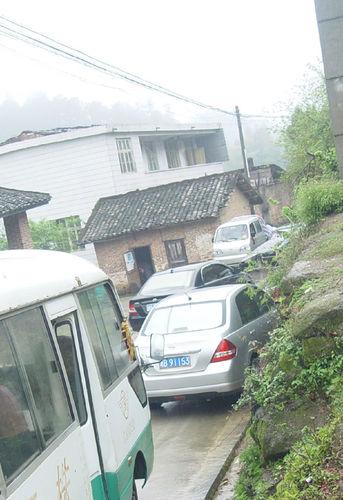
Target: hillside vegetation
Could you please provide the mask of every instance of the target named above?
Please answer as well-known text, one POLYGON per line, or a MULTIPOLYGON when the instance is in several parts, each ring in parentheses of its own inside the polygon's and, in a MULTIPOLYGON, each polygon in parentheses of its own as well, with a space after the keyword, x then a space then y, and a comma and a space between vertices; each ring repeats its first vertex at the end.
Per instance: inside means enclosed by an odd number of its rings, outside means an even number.
POLYGON ((250 370, 246 380, 245 391, 238 405, 250 404, 254 410, 250 431, 252 443, 241 456, 243 467, 235 492, 235 500, 262 499, 286 500, 343 499, 343 213, 343 185, 340 181, 328 180, 311 182, 299 189, 294 206, 298 221, 305 223, 297 234, 293 235, 288 246, 278 257, 276 266, 270 271, 268 282, 278 303, 281 317, 280 326, 271 335, 269 343, 261 350, 259 367, 250 370))

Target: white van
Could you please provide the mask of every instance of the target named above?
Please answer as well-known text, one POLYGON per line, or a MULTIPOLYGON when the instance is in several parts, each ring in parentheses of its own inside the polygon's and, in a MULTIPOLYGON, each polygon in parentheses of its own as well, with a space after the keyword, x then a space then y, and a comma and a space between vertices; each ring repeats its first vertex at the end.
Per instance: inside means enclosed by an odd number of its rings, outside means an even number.
POLYGON ((116 499, 131 500, 137 498, 135 479, 147 480, 153 466, 153 447, 149 407, 139 365, 117 295, 110 281, 102 271, 85 260, 65 253, 33 250, 0 251, 0 500, 109 500, 116 499))
POLYGON ((246 260, 253 251, 267 240, 269 236, 260 216, 252 215, 245 215, 247 216, 236 217, 218 227, 213 240, 213 255, 214 259, 219 260, 227 264, 235 264, 246 260))

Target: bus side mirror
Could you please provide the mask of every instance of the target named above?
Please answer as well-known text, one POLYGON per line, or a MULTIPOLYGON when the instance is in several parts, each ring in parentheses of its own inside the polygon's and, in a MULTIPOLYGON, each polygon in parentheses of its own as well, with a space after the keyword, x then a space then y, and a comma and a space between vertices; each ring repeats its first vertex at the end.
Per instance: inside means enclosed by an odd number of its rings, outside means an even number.
POLYGON ((164 352, 165 340, 164 335, 158 334, 152 334, 150 337, 150 358, 155 359, 153 360, 161 361, 164 357, 164 352))

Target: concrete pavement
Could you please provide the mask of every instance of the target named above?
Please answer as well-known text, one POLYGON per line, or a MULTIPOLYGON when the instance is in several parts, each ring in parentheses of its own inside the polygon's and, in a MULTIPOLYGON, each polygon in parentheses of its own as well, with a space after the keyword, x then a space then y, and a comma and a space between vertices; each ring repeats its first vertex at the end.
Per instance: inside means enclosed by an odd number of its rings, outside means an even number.
POLYGON ((233 411, 228 400, 215 400, 207 402, 181 402, 164 404, 162 409, 152 411, 152 416, 155 451, 155 460, 154 469, 148 483, 144 489, 138 491, 140 500, 155 500, 174 497, 180 500, 203 500, 211 497, 218 484, 218 475, 231 452, 237 445, 245 429, 250 417, 249 411, 244 409, 237 412, 233 411))

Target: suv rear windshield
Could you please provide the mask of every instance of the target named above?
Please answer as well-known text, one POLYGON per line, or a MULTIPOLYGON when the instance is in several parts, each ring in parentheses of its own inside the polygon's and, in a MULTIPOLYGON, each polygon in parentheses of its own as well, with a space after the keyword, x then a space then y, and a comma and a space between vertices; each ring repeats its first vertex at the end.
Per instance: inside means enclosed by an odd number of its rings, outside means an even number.
POLYGON ((243 240, 248 238, 248 229, 246 224, 239 224, 241 225, 227 226, 219 229, 216 235, 215 242, 226 242, 238 240, 243 240))
POLYGON ((191 286, 193 271, 177 271, 163 274, 156 274, 151 277, 142 288, 140 293, 147 295, 156 291, 166 289, 173 288, 178 288, 183 289, 191 286))
POLYGON ((165 334, 174 334, 214 329, 224 324, 224 302, 220 301, 214 301, 212 302, 190 303, 169 307, 155 309, 149 318, 142 332, 143 335, 149 336, 154 333, 165 334))

